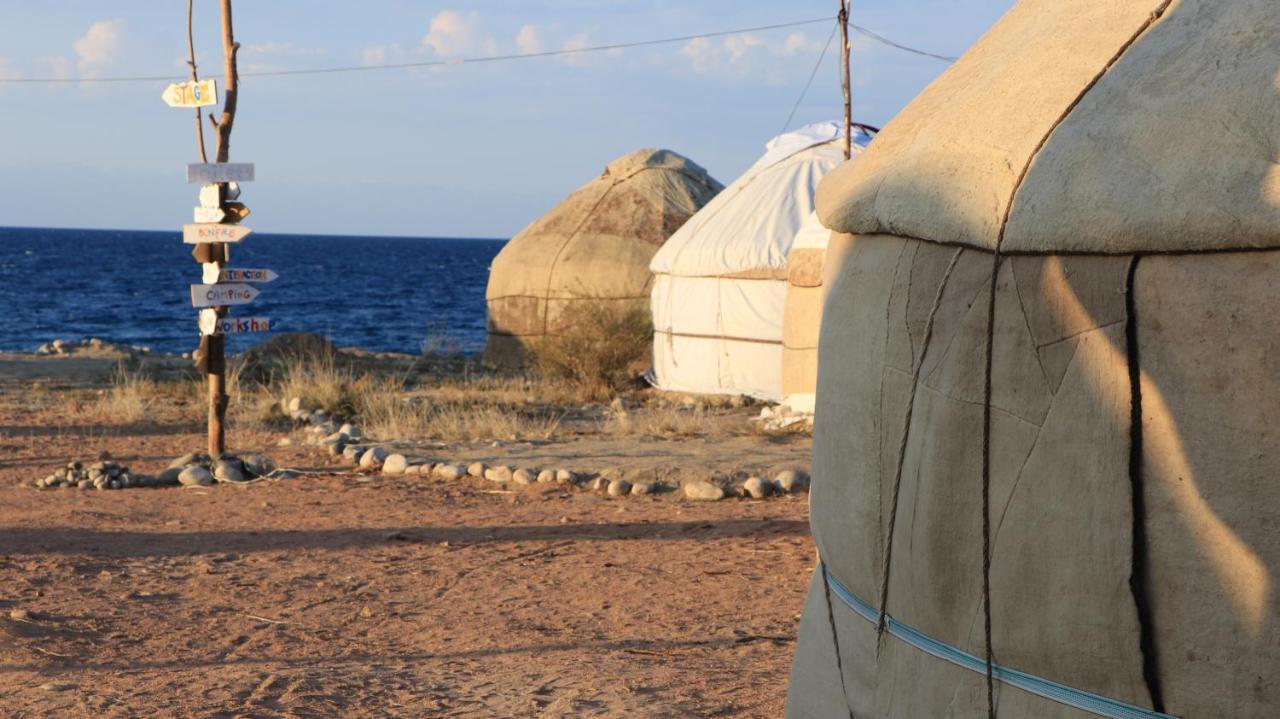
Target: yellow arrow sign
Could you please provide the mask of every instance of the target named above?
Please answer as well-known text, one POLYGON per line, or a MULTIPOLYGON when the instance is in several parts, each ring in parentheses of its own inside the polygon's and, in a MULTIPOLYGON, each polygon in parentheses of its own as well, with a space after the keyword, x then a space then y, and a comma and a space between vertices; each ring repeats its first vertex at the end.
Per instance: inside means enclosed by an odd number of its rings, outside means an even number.
POLYGON ((217 104, 215 80, 210 79, 197 82, 187 82, 170 84, 162 94, 162 98, 170 107, 193 108, 217 104))

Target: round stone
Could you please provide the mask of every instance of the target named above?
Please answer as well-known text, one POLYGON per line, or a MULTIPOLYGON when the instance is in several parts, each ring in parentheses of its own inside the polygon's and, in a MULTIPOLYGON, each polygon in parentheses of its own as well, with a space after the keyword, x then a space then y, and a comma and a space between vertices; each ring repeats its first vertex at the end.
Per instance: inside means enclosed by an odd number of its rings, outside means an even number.
POLYGON ((252 477, 263 477, 268 475, 276 469, 274 461, 262 454, 247 454, 243 459, 244 470, 252 477))
POLYGON ((703 480, 697 480, 684 484, 684 493, 686 498, 698 501, 715 501, 724 498, 725 492, 722 488, 710 482, 703 480))
POLYGON ((608 496, 615 497, 627 496, 632 490, 632 486, 630 482, 624 479, 615 479, 610 482, 607 489, 608 496))
POLYGON ((359 463, 360 468, 373 469, 377 469, 381 467, 388 455, 387 451, 381 447, 372 447, 365 451, 361 457, 359 463))
POLYGON ((214 466, 213 477, 220 482, 230 482, 234 483, 246 481, 248 478, 245 473, 242 461, 237 459, 223 459, 216 462, 214 466))
POLYGON ((514 471, 512 475, 512 479, 516 484, 527 485, 532 484, 537 481, 537 478, 532 471, 524 468, 521 468, 514 471))
POLYGON ((485 479, 496 482, 510 482, 513 478, 513 473, 511 468, 505 465, 501 465, 487 469, 484 474, 485 479))
POLYGON ((487 466, 482 462, 474 462, 467 467, 467 474, 473 477, 479 478, 483 478, 486 476, 487 466))
POLYGON ((382 463, 382 473, 389 475, 397 475, 404 474, 409 466, 407 458, 401 454, 397 453, 388 455, 382 463))
POLYGON ((807 491, 810 483, 810 479, 808 475, 803 472, 792 470, 785 470, 776 475, 774 483, 779 491, 783 493, 789 493, 807 491))
POLYGON ((757 476, 749 477, 743 484, 742 489, 744 494, 755 499, 761 499, 769 496, 772 492, 773 484, 757 476))
POLYGON ((467 474, 466 469, 456 465, 446 464, 436 465, 433 471, 433 476, 443 480, 455 480, 467 474))
POLYGON ((198 465, 193 465, 182 470, 178 476, 178 482, 184 486, 208 486, 214 483, 214 475, 207 469, 198 465))
POLYGON ((638 482, 631 486, 631 494, 634 496, 640 496, 652 494, 655 489, 655 484, 651 482, 638 482))

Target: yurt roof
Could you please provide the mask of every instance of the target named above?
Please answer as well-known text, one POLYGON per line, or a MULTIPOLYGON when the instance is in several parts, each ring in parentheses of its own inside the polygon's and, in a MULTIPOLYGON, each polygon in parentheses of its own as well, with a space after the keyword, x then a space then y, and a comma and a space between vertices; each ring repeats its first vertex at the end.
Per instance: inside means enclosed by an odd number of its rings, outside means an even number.
POLYGON ((1280 34, 1280 4, 1273 0, 1087 0, 1021 0, 978 43, 886 126, 859 161, 833 170, 819 188, 816 206, 825 225, 839 232, 890 234, 1014 253, 1072 252, 1125 253, 1280 247, 1280 34))
MULTIPOLYGON (((824 174, 843 160, 840 125, 833 122, 823 122, 780 135, 767 143, 764 155, 677 231, 654 256, 650 266, 653 272, 685 276, 719 276, 754 270, 783 268, 796 232, 813 209, 813 196, 818 182, 824 174)), ((870 139, 860 129, 855 152, 870 139)))

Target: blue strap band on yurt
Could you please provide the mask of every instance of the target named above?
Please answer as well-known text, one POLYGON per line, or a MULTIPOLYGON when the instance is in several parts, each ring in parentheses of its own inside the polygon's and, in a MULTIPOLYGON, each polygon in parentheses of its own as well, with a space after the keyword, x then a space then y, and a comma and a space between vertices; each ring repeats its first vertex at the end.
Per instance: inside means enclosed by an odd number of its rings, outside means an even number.
MULTIPOLYGON (((1016 670, 996 665, 992 668, 995 680, 1050 700, 1104 717, 1115 719, 1176 719, 1175 717, 1080 690, 1016 670)), ((892 618, 886 617, 888 634, 928 654, 979 674, 986 675, 986 663, 983 659, 936 640, 892 618)), ((822 568, 833 594, 858 615, 874 625, 878 622, 878 611, 854 595, 822 564, 822 568)))

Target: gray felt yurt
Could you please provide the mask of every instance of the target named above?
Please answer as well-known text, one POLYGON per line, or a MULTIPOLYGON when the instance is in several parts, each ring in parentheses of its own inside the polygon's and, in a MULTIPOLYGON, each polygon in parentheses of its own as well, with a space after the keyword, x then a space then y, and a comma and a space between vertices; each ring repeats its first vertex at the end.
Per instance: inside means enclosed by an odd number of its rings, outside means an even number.
POLYGON ((857 162, 833 170, 817 191, 819 217, 834 231, 820 343, 811 507, 820 560, 802 618, 786 707, 790 718, 1039 717, 1160 717, 1257 719, 1280 716, 1280 86, 1280 4, 1273 0, 1021 0, 990 32, 892 121, 857 162))
POLYGON ((498 367, 522 366, 531 343, 559 332, 583 302, 622 303, 645 309, 653 277, 648 267, 651 258, 667 238, 723 188, 699 165, 672 151, 647 149, 628 154, 609 164, 601 175, 586 184, 515 236, 494 259, 487 288, 488 326, 485 363, 498 367))

